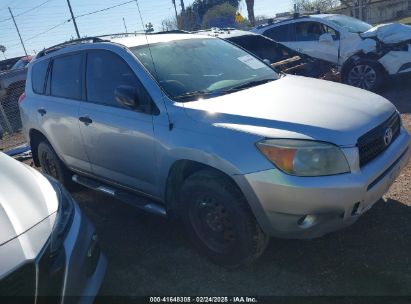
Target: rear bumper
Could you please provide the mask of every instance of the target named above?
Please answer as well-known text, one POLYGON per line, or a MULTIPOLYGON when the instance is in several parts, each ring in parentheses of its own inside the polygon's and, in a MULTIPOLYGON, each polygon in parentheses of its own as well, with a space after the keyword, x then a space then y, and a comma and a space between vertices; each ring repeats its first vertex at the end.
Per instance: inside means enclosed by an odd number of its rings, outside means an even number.
POLYGON ((403 128, 399 136, 384 153, 360 169, 348 174, 320 177, 301 177, 291 176, 275 169, 243 175, 236 175, 234 178, 243 191, 259 223, 264 231, 271 236, 290 238, 313 238, 321 236, 329 232, 348 226, 355 222, 361 215, 372 207, 387 191, 401 171, 406 166, 411 154, 411 144, 409 135, 403 128))

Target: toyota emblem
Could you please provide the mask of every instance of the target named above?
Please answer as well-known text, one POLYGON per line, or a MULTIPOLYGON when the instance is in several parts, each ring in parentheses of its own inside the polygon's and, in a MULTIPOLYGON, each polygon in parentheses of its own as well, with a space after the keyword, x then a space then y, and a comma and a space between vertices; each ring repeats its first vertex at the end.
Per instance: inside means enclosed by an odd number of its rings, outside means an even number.
POLYGON ((383 137, 385 145, 388 146, 391 142, 392 141, 393 133, 391 128, 387 128, 384 134, 384 139, 383 137))

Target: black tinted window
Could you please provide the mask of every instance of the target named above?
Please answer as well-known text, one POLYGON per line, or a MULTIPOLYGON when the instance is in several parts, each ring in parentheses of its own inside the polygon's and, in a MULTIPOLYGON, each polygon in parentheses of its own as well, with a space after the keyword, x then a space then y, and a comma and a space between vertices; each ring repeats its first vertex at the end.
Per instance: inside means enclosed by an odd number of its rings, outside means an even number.
POLYGON ((47 73, 49 62, 49 60, 44 60, 34 64, 32 68, 32 76, 31 74, 32 82, 32 87, 34 92, 38 94, 44 94, 45 81, 47 73))
POLYGON ((58 97, 61 97, 73 99, 81 99, 81 94, 82 54, 74 54, 55 58, 53 62, 51 82, 51 95, 58 97))
POLYGON ((87 91, 87 100, 109 106, 121 106, 117 102, 114 95, 115 89, 119 86, 131 86, 137 88, 141 88, 140 84, 130 67, 118 56, 110 52, 105 51, 89 52, 87 58, 87 71, 86 75, 87 91))
POLYGON ((295 52, 278 43, 277 43, 272 40, 260 35, 246 35, 242 36, 232 37, 227 39, 240 46, 257 56, 262 60, 267 59, 272 63, 278 61, 283 60, 290 57, 295 55, 295 52))
POLYGON ((264 35, 276 41, 283 42, 293 41, 292 32, 292 25, 290 24, 286 24, 284 25, 280 25, 275 27, 271 29, 269 29, 264 32, 264 35))

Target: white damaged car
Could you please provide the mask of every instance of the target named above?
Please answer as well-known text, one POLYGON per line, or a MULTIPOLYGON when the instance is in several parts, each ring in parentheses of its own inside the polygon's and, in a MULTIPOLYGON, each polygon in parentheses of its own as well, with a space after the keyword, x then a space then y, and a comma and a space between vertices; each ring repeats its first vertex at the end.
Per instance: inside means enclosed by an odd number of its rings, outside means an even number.
POLYGON ((19 162, 0 152, 0 297, 23 296, 26 303, 38 303, 43 301, 39 297, 50 296, 54 297, 53 303, 62 302, 63 297, 70 296, 69 302, 80 302, 85 303, 92 302, 103 280, 107 264, 105 256, 100 252, 97 235, 93 226, 83 214, 68 192, 55 179, 44 175, 32 168, 19 162))
POLYGON ((306 16, 296 16, 292 18, 273 20, 267 24, 259 26, 252 31, 266 36, 302 53, 337 64, 341 69, 342 81, 347 84, 374 91, 380 87, 386 77, 411 72, 411 26, 397 23, 385 24, 374 27, 367 23, 348 16, 333 14, 319 14, 306 16))

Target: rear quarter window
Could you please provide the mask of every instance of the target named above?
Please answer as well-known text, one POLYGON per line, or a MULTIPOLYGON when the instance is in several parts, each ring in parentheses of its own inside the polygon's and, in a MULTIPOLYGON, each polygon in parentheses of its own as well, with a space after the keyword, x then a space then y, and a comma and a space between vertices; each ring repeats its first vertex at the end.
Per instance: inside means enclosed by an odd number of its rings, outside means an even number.
POLYGON ((45 82, 49 65, 49 60, 44 60, 34 64, 32 68, 32 72, 31 76, 32 86, 33 91, 38 94, 44 94, 45 86, 45 82))

